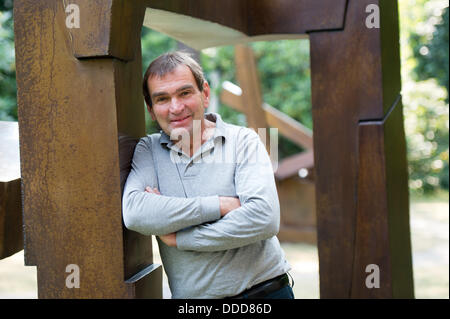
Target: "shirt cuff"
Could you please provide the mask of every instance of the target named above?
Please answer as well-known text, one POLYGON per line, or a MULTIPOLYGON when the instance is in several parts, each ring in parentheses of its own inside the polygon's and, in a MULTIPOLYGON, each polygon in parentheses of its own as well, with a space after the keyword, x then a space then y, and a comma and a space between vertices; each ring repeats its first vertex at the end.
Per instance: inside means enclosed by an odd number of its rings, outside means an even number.
POLYGON ((201 197, 201 223, 209 222, 214 221, 220 219, 220 207, 219 196, 215 195, 217 196, 213 196, 201 197))
POLYGON ((195 246, 196 242, 194 238, 193 237, 193 229, 196 226, 181 230, 177 232, 176 233, 176 237, 177 249, 182 250, 195 250, 195 246))

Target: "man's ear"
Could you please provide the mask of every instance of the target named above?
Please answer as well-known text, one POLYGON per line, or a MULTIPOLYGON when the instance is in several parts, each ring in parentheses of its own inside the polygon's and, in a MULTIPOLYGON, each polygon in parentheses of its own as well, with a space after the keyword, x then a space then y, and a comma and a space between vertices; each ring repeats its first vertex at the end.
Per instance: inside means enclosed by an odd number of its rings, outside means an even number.
POLYGON ((204 101, 204 106, 205 110, 209 105, 210 99, 210 87, 206 80, 203 84, 203 89, 202 93, 204 101))
POLYGON ((152 108, 147 102, 145 102, 147 107, 147 109, 153 121, 156 121, 156 118, 152 108))

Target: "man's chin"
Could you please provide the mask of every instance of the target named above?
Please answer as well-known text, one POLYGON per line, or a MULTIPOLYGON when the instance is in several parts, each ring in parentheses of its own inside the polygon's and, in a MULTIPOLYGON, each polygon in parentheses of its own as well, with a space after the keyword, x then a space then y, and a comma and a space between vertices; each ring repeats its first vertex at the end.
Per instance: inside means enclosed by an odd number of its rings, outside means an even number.
POLYGON ((190 139, 191 131, 192 131, 190 127, 176 127, 170 129, 170 133, 169 135, 172 141, 173 140, 177 140, 177 141, 181 139, 186 138, 190 139))

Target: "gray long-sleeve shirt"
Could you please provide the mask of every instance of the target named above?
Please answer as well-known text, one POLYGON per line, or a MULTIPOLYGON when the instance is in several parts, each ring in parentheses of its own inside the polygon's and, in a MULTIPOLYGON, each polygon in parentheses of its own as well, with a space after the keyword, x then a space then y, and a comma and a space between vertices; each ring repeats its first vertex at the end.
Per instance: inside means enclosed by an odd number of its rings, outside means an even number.
POLYGON ((223 122, 218 114, 210 113, 204 117, 216 123, 214 136, 209 140, 190 158, 164 133, 150 135, 141 139, 136 147, 131 170, 126 183, 123 196, 123 218, 126 227, 146 235, 163 235, 176 232, 177 247, 169 247, 158 238, 162 262, 168 277, 173 298, 220 298, 235 295, 254 285, 282 274, 290 269, 276 235, 279 229, 279 203, 271 163, 266 150, 259 137, 253 130, 223 122), (219 196, 232 196, 240 198, 241 206, 220 218, 219 196), (159 188, 161 195, 144 192, 146 186, 159 188))

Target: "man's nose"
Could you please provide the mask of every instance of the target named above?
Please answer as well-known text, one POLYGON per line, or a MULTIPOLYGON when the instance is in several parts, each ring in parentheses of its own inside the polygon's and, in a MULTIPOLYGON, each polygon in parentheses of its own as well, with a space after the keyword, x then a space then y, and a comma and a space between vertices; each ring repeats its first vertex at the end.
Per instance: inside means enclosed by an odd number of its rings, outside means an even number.
POLYGON ((182 112, 184 108, 184 105, 182 101, 176 98, 172 98, 169 110, 171 113, 178 114, 182 112))

